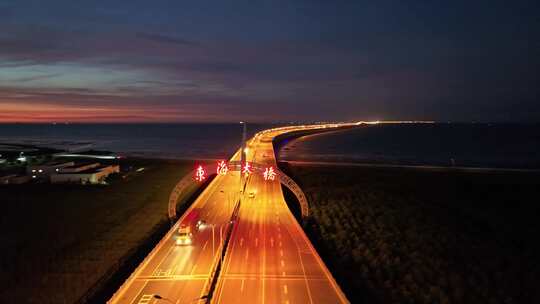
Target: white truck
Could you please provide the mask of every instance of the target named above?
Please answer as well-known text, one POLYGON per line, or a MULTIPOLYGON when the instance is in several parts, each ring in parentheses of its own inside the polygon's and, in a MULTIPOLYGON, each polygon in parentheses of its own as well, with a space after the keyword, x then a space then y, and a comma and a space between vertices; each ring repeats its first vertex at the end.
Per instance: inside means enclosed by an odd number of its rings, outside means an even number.
POLYGON ((205 226, 205 221, 200 219, 200 215, 201 213, 200 208, 193 208, 190 212, 183 220, 178 230, 178 235, 176 241, 176 245, 191 245, 194 241, 194 234, 205 226))
POLYGON ((191 225, 181 224, 179 229, 178 232, 178 236, 176 240, 176 244, 179 245, 191 245, 193 242, 193 233, 191 227, 191 225))

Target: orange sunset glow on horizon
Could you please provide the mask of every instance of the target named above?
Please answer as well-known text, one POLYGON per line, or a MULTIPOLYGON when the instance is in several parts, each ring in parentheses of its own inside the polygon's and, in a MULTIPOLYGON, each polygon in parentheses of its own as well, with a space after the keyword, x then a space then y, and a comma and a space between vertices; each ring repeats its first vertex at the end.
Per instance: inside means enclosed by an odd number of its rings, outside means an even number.
POLYGON ((140 105, 136 107, 132 106, 91 106, 87 107, 71 105, 62 105, 35 103, 30 103, 0 102, 0 123, 41 123, 64 122, 78 122, 82 123, 89 122, 95 123, 118 122, 164 122, 187 121, 203 121, 216 118, 210 112, 208 115, 202 116, 178 109, 157 109, 150 106, 140 105))

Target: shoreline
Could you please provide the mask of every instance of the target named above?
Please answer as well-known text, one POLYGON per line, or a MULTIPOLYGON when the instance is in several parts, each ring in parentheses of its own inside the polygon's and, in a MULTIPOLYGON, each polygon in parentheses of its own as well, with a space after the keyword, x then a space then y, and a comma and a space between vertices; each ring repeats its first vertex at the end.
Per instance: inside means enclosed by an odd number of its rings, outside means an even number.
POLYGON ((383 168, 391 168, 414 169, 424 170, 443 171, 475 172, 525 172, 536 173, 540 172, 540 169, 492 167, 481 167, 453 166, 455 167, 448 166, 426 165, 415 165, 395 164, 375 163, 371 163, 328 161, 301 161, 280 159, 279 162, 282 162, 300 166, 325 166, 348 167, 360 167, 383 168))

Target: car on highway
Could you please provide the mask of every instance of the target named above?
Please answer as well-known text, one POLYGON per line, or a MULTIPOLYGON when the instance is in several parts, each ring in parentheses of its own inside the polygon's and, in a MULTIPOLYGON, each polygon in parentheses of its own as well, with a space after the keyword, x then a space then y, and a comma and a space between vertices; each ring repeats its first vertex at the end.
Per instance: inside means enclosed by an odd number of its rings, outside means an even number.
POLYGON ((255 193, 256 192, 252 191, 250 193, 249 191, 248 197, 251 198, 255 198, 255 193))
POLYGON ((191 245, 194 241, 195 234, 201 229, 205 228, 206 222, 204 219, 201 219, 202 212, 200 208, 193 208, 183 219, 178 230, 178 235, 176 241, 176 245, 191 245))
POLYGON ((186 224, 181 224, 178 231, 178 236, 176 240, 176 245, 191 245, 193 242, 193 235, 192 231, 191 226, 186 224))
POLYGON ((205 228, 207 224, 207 222, 203 219, 199 219, 196 224, 197 231, 198 230, 200 230, 205 228))

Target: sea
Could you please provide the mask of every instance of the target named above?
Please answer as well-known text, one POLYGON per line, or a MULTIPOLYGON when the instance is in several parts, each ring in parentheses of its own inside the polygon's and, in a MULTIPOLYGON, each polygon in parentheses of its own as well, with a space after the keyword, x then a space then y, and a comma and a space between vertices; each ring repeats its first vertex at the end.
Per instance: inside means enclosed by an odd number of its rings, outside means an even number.
MULTIPOLYGON (((364 125, 359 128, 310 136, 287 142, 280 151, 280 158, 286 160, 329 162, 346 162, 388 164, 479 167, 522 168, 540 169, 540 124, 523 124, 437 123, 435 124, 390 124, 364 125)), ((72 151, 95 150, 105 150, 128 156, 160 158, 187 159, 222 159, 230 157, 241 144, 242 124, 229 124, 0 124, 0 144, 24 144, 65 149, 72 151)), ((258 131, 277 126, 269 124, 247 124, 247 133, 250 137, 258 131)))

